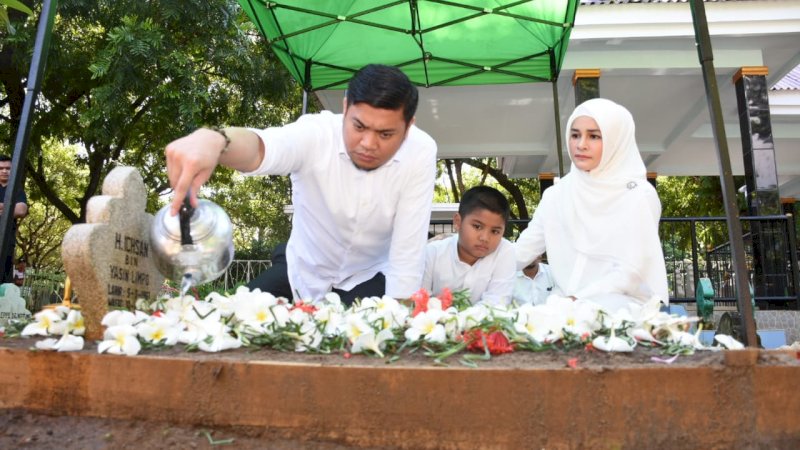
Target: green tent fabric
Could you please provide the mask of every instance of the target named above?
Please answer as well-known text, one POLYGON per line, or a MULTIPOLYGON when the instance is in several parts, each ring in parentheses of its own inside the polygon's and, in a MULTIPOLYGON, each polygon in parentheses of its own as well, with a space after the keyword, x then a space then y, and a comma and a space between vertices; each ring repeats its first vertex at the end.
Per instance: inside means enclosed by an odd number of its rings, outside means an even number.
POLYGON ((343 89, 355 70, 369 63, 379 63, 400 67, 415 84, 424 86, 503 84, 557 80, 574 21, 578 0, 469 0, 455 1, 433 0, 238 0, 242 7, 295 78, 309 91, 325 89, 343 89))

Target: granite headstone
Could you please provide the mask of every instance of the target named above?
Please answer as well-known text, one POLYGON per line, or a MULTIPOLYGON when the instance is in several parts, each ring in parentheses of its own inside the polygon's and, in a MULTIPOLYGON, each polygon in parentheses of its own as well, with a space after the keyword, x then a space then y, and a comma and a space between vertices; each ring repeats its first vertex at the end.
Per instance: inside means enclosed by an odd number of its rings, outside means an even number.
POLYGON ((6 326, 11 319, 17 320, 30 319, 32 314, 26 308, 26 301, 21 297, 19 287, 11 283, 0 284, 0 327, 6 326))
POLYGON ((149 235, 153 216, 145 212, 147 195, 142 178, 136 169, 129 167, 117 167, 106 176, 102 189, 103 195, 92 197, 87 206, 87 223, 72 226, 65 236, 62 246, 62 256, 65 268, 80 303, 85 323, 87 339, 101 339, 103 332, 101 324, 102 319, 110 308, 134 309, 136 300, 142 298, 155 299, 164 279, 155 266, 149 235))

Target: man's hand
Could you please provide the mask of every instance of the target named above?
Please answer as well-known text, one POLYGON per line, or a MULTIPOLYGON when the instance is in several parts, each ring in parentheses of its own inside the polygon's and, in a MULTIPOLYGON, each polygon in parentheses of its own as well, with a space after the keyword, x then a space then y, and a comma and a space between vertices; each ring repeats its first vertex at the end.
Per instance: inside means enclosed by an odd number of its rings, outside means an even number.
POLYGON ((191 191, 190 203, 197 207, 197 193, 202 185, 209 179, 217 165, 221 164, 233 169, 245 172, 255 171, 261 164, 265 153, 265 146, 257 134, 245 128, 227 127, 224 130, 230 141, 227 145, 227 151, 223 152, 226 147, 226 139, 219 131, 203 128, 197 130, 191 134, 176 140, 166 146, 167 171, 170 184, 174 190, 175 195, 171 204, 171 214, 176 215, 187 193, 191 191))
POLYGON ((197 193, 202 185, 208 180, 218 164, 222 150, 226 143, 225 138, 219 133, 209 129, 201 128, 188 135, 171 142, 166 147, 166 154, 167 172, 170 184, 174 190, 174 197, 171 204, 171 214, 176 215, 188 191, 192 191, 190 201, 193 206, 197 207, 197 193))

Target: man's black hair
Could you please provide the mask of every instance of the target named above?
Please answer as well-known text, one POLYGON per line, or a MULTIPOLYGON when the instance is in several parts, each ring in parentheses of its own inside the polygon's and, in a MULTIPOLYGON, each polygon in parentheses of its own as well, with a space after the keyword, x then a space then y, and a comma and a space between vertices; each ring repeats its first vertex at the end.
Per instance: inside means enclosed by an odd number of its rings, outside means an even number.
POLYGON ((477 186, 467 190, 463 195, 459 207, 458 212, 462 219, 467 215, 478 209, 485 209, 495 213, 501 215, 507 224, 510 217, 510 206, 508 201, 504 195, 496 189, 488 186, 477 186))
POLYGON ((395 110, 402 108, 405 122, 409 124, 416 112, 418 101, 418 92, 416 87, 403 72, 394 67, 376 64, 370 64, 359 69, 349 82, 346 94, 348 107, 358 103, 365 103, 375 108, 395 110))
POLYGON ((0 162, 10 161, 13 160, 9 156, 4 154, 0 154, 0 162))

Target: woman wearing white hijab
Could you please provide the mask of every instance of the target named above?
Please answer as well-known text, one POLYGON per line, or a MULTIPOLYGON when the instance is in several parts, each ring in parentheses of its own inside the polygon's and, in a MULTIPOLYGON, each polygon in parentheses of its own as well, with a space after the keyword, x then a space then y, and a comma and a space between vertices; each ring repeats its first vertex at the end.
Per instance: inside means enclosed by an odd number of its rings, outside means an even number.
POLYGON ((667 304, 668 296, 665 265, 658 234, 661 206, 655 190, 646 179, 646 169, 636 145, 634 120, 627 109, 607 99, 591 99, 578 106, 568 120, 566 133, 572 165, 569 173, 553 186, 546 190, 530 224, 521 234, 515 245, 518 267, 523 267, 546 251, 555 283, 554 294, 595 302, 608 312, 613 313, 632 302, 643 303, 655 296, 667 304))

